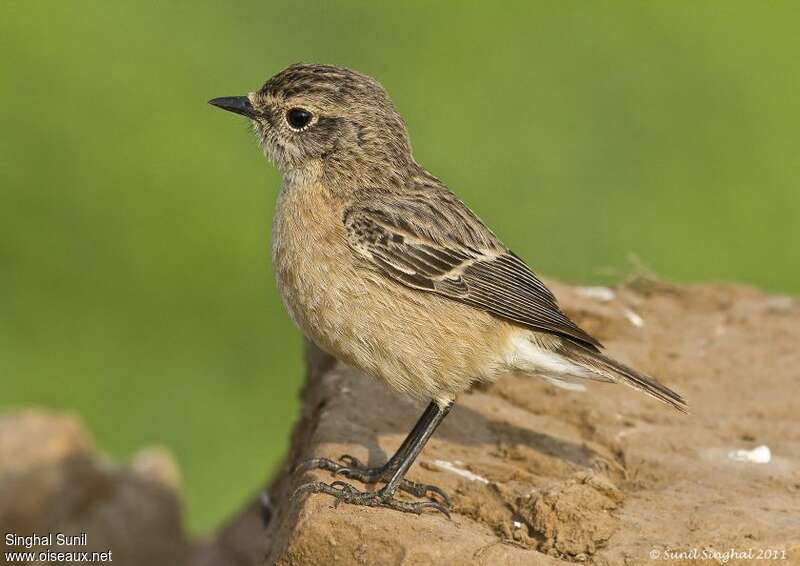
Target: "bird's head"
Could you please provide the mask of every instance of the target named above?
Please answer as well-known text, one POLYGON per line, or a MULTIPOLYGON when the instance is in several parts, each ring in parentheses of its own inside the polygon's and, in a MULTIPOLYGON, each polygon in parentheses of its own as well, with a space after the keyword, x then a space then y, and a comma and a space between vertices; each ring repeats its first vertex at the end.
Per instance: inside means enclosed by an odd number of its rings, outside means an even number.
POLYGON ((258 138, 266 154, 286 178, 317 178, 324 176, 366 177, 370 180, 384 179, 408 168, 413 162, 406 126, 383 87, 373 78, 346 68, 333 66, 297 64, 289 67, 270 78, 259 90, 246 96, 217 98, 210 101, 212 105, 243 115, 251 119, 258 138))

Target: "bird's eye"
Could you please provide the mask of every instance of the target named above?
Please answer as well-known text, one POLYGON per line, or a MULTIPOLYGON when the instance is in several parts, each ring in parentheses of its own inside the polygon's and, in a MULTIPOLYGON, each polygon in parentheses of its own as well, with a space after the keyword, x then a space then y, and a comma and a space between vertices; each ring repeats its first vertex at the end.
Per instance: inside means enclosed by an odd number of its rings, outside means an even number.
POLYGON ((287 111, 286 118, 288 123, 291 128, 298 131, 304 129, 310 122, 312 118, 312 113, 302 108, 293 108, 287 111))

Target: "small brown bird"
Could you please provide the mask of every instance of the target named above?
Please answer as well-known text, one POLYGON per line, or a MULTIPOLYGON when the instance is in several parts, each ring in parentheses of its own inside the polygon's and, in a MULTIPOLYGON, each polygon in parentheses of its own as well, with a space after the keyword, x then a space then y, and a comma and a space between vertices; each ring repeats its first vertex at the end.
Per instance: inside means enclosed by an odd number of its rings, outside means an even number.
POLYGON ((406 393, 432 401, 398 451, 381 467, 369 468, 348 455, 336 462, 322 457, 307 464, 368 483, 387 482, 379 491, 361 491, 343 482, 306 484, 299 492, 324 492, 350 504, 381 506, 418 513, 429 507, 447 513, 448 498, 438 488, 405 480, 406 473, 459 394, 476 381, 490 381, 511 370, 558 381, 589 380, 624 383, 684 412, 686 406, 681 396, 654 380, 600 353, 601 344, 562 313, 554 296, 519 257, 509 250, 481 220, 439 180, 414 160, 405 124, 383 87, 374 78, 337 66, 297 64, 284 69, 248 96, 216 98, 210 104, 248 117, 268 158, 277 165, 283 177, 272 232, 272 253, 279 291, 290 315, 307 336, 325 351, 406 393), (423 499, 415 503, 395 498, 398 488, 423 499))

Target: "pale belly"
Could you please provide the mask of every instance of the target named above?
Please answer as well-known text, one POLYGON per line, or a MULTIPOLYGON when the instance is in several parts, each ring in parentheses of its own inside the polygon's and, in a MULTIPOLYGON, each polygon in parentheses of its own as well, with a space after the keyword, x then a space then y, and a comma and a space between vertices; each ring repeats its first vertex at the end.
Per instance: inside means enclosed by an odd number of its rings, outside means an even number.
POLYGON ((505 370, 505 354, 512 327, 487 315, 436 296, 405 289, 393 283, 380 280, 384 276, 341 267, 341 263, 331 260, 335 254, 316 255, 315 260, 305 264, 302 275, 292 268, 277 268, 282 298, 289 314, 309 339, 339 359, 384 381, 394 388, 416 396, 447 400, 467 388, 475 380, 492 379, 496 373, 505 370))

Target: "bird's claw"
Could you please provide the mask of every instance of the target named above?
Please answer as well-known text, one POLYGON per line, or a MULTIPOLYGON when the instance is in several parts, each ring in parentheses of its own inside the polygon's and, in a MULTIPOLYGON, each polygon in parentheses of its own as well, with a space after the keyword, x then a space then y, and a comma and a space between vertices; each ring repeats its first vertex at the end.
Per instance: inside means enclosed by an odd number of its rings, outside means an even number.
POLYGON ((348 483, 338 480, 328 484, 321 482, 313 482, 302 485, 295 491, 294 496, 313 493, 324 493, 335 497, 335 507, 342 503, 374 507, 384 507, 407 513, 420 514, 426 510, 431 509, 443 513, 449 520, 450 514, 446 506, 439 502, 431 500, 416 502, 409 502, 396 499, 384 489, 372 492, 360 491, 348 483))
MULTIPOLYGON (((368 467, 353 455, 345 454, 340 457, 338 462, 327 458, 314 458, 307 461, 298 466, 297 471, 306 471, 314 469, 319 469, 330 471, 334 476, 339 475, 368 484, 380 482, 388 482, 395 470, 385 465, 378 467, 368 467)), ((434 485, 418 483, 407 479, 402 479, 396 488, 416 497, 426 497, 437 503, 450 507, 452 502, 443 490, 434 485), (437 501, 437 497, 442 501, 437 501)), ((350 485, 343 482, 335 482, 331 485, 339 484, 350 485)))

